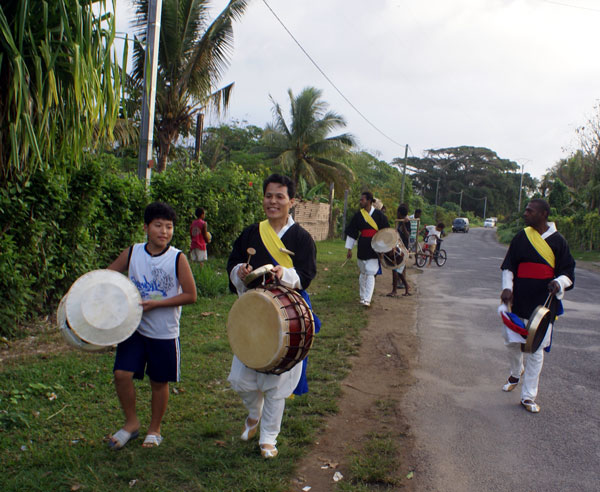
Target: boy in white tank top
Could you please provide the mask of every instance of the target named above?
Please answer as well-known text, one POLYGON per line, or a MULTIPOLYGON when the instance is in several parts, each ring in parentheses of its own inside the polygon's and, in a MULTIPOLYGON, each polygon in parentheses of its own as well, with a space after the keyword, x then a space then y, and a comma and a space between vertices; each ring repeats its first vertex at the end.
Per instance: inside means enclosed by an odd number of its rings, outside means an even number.
POLYGON ((157 447, 162 441, 160 426, 167 407, 169 391, 169 381, 179 381, 179 322, 182 305, 194 303, 197 297, 195 282, 186 256, 179 250, 169 245, 172 238, 176 219, 175 211, 166 203, 154 202, 146 207, 144 214, 144 229, 147 235, 147 242, 134 245, 124 250, 108 268, 122 273, 127 271, 129 279, 136 285, 142 297, 143 315, 139 326, 132 336, 117 346, 114 369, 115 388, 125 416, 125 422, 122 428, 111 436, 109 446, 114 449, 120 449, 130 440, 138 437, 140 425, 136 411, 136 399, 133 379, 143 379, 144 373, 149 375, 152 394, 152 411, 151 420, 143 447, 157 447))

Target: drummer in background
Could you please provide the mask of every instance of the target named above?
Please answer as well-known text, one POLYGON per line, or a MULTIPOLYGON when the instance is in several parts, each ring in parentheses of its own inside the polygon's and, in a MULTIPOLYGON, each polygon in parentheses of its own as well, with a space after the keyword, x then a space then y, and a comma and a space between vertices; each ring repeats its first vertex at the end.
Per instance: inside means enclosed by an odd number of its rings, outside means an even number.
POLYGON ((128 278, 137 286, 142 299, 143 315, 138 329, 126 340, 118 344, 115 358, 114 373, 115 388, 125 416, 125 422, 122 428, 110 437, 109 446, 114 449, 120 449, 139 434, 140 424, 136 411, 136 397, 133 379, 143 379, 145 373, 149 376, 152 393, 151 402, 151 419, 143 447, 155 447, 160 445, 163 439, 161 435, 161 422, 166 411, 169 393, 169 381, 179 382, 180 370, 179 323, 182 305, 194 303, 197 297, 196 285, 186 256, 179 250, 169 245, 173 236, 176 213, 168 204, 155 202, 147 206, 144 213, 144 229, 147 235, 147 242, 136 244, 124 250, 108 269, 123 273, 128 271, 128 278))
MULTIPOLYGON (((408 250, 410 234, 410 220, 408 217, 408 207, 404 204, 399 204, 397 211, 397 218, 396 220, 398 233, 403 244, 408 250)), ((386 296, 391 297, 397 297, 398 280, 401 280, 405 289, 403 296, 409 296, 411 295, 406 275, 406 261, 398 268, 393 268, 392 273, 393 280, 392 291, 386 296)))
MULTIPOLYGON (((252 270, 264 265, 277 263, 274 258, 281 252, 270 252, 277 237, 293 255, 289 255, 294 266, 289 269, 278 263, 272 271, 282 285, 297 290, 307 289, 316 274, 316 246, 310 234, 293 220, 289 213, 294 204, 295 184, 287 177, 272 173, 263 183, 263 206, 267 219, 259 224, 253 224, 244 229, 234 243, 227 265, 232 292, 242 295, 247 289, 243 281, 252 270), (256 251, 248 263, 248 248, 252 248, 256 251)), ((263 458, 274 458, 279 453, 276 447, 277 437, 280 431, 286 398, 290 396, 298 386, 302 373, 303 364, 298 364, 290 370, 279 375, 262 373, 247 367, 234 355, 228 380, 233 388, 240 396, 248 412, 241 439, 247 441, 256 435, 260 421, 259 444, 263 458)))
POLYGON ((358 240, 357 255, 357 261, 360 273, 359 278, 359 284, 360 304, 368 307, 370 306, 375 284, 375 276, 380 271, 380 267, 377 253, 371 248, 371 239, 376 233, 380 229, 389 227, 388 219, 381 211, 374 207, 373 203, 374 201, 372 193, 367 191, 361 194, 360 203, 360 209, 353 217, 345 230, 346 238, 347 258, 351 259, 353 246, 358 240))
MULTIPOLYGON (((501 302, 512 308, 512 312, 521 318, 529 319, 535 309, 545 303, 549 292, 555 295, 555 301, 551 305, 551 312, 562 315, 562 305, 559 301, 563 298, 565 291, 573 288, 575 262, 564 237, 558 232, 554 223, 547 221, 550 210, 548 203, 541 199, 532 199, 525 209, 524 215, 525 229, 518 232, 512 240, 502 265, 502 283, 501 302)), ((505 327, 504 332, 505 344, 508 350, 510 366, 510 375, 502 390, 508 392, 516 388, 522 375, 521 403, 528 412, 536 413, 540 411, 540 407, 535 401, 537 396, 539 379, 544 359, 544 350, 550 350, 553 325, 550 323, 545 337, 536 352, 528 355, 524 368, 521 347, 525 340, 521 335, 505 327)))

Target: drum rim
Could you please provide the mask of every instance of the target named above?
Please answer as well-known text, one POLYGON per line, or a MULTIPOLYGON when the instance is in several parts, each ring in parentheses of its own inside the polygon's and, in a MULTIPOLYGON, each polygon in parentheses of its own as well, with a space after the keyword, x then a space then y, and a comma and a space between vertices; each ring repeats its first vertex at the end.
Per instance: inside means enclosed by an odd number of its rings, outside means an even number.
POLYGON ((397 230, 390 227, 379 229, 371 239, 371 246, 373 250, 377 253, 383 254, 393 250, 397 246, 400 241, 400 237, 397 230), (377 243, 379 234, 383 239, 386 234, 393 234, 394 240, 393 238, 394 243, 392 245, 392 238, 389 243, 385 243, 382 238, 381 240, 385 246, 385 251, 378 251, 377 247, 379 247, 377 243))
MULTIPOLYGON (((547 307, 540 305, 535 308, 528 321, 526 328, 528 332, 525 343, 523 346, 523 352, 532 353, 536 351, 539 347, 539 345, 534 349, 534 344, 536 339, 536 335, 540 328, 542 323, 547 316, 551 316, 551 312, 547 307)), ((546 334, 551 321, 550 319, 545 327, 544 338, 546 334)))

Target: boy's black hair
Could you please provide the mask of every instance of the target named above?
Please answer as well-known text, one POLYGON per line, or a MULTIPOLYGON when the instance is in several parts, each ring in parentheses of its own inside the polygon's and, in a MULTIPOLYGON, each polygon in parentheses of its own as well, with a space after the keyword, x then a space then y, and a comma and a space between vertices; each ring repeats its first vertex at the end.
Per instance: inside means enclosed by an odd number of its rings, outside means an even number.
POLYGON ((406 205, 402 204, 398 206, 397 213, 397 218, 402 218, 407 216, 408 214, 408 209, 406 205))
POLYGON ((287 187, 288 196, 291 199, 295 197, 295 183, 289 177, 274 173, 267 177, 263 182, 263 196, 269 183, 277 183, 287 187))
POLYGON ((372 193, 368 191, 366 191, 361 193, 361 196, 365 196, 368 201, 372 203, 375 201, 372 193))
POLYGON ((198 207, 197 209, 196 207, 195 214, 198 219, 205 213, 205 212, 204 208, 200 207, 198 207))
POLYGON ((422 210, 420 209, 415 209, 414 215, 421 214, 422 212, 422 210))
POLYGON ((443 222, 439 222, 437 225, 438 228, 443 229, 445 228, 445 224, 443 222))
POLYGON ((144 222, 146 225, 150 224, 153 220, 158 219, 162 219, 172 221, 175 226, 177 217, 176 213, 173 208, 169 205, 163 202, 153 202, 148 205, 145 209, 144 214, 144 222))
POLYGON ((534 198, 529 201, 529 203, 535 204, 539 209, 539 210, 543 212, 544 210, 549 216, 550 212, 550 208, 549 204, 546 200, 539 198, 534 198))

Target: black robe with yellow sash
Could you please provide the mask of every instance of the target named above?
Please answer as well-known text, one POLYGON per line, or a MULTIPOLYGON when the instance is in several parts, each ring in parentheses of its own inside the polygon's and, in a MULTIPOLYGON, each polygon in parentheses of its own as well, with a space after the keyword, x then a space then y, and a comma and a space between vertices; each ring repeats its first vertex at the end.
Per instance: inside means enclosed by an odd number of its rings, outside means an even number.
POLYGON ((526 232, 523 230, 516 234, 511 242, 505 258, 501 266, 501 270, 510 270, 513 274, 513 299, 512 312, 522 318, 528 319, 537 306, 544 304, 548 296, 548 284, 555 278, 565 274, 574 284, 574 273, 575 263, 565 239, 560 233, 556 232, 544 239, 554 254, 554 267, 545 259, 528 238, 526 232))
MULTIPOLYGON (((295 222, 281 238, 285 248, 295 253, 291 257, 294 268, 299 277, 302 288, 306 290, 316 275, 316 247, 314 241, 308 232, 295 222)), ((267 250, 261 238, 258 223, 251 225, 244 229, 234 243, 227 265, 228 276, 237 264, 246 263, 248 259, 247 248, 253 247, 257 253, 250 258, 250 265, 255 269, 266 264, 274 264, 273 259, 267 250)), ((230 290, 234 293, 238 292, 230 281, 230 290)))
MULTIPOLYGON (((345 231, 346 235, 354 239, 358 239, 357 254, 357 258, 361 260, 377 259, 379 255, 371 248, 371 237, 377 232, 372 226, 367 223, 360 210, 353 216, 345 231)), ((389 223, 387 218, 379 209, 374 209, 371 217, 377 225, 379 230, 389 227, 389 223)))

